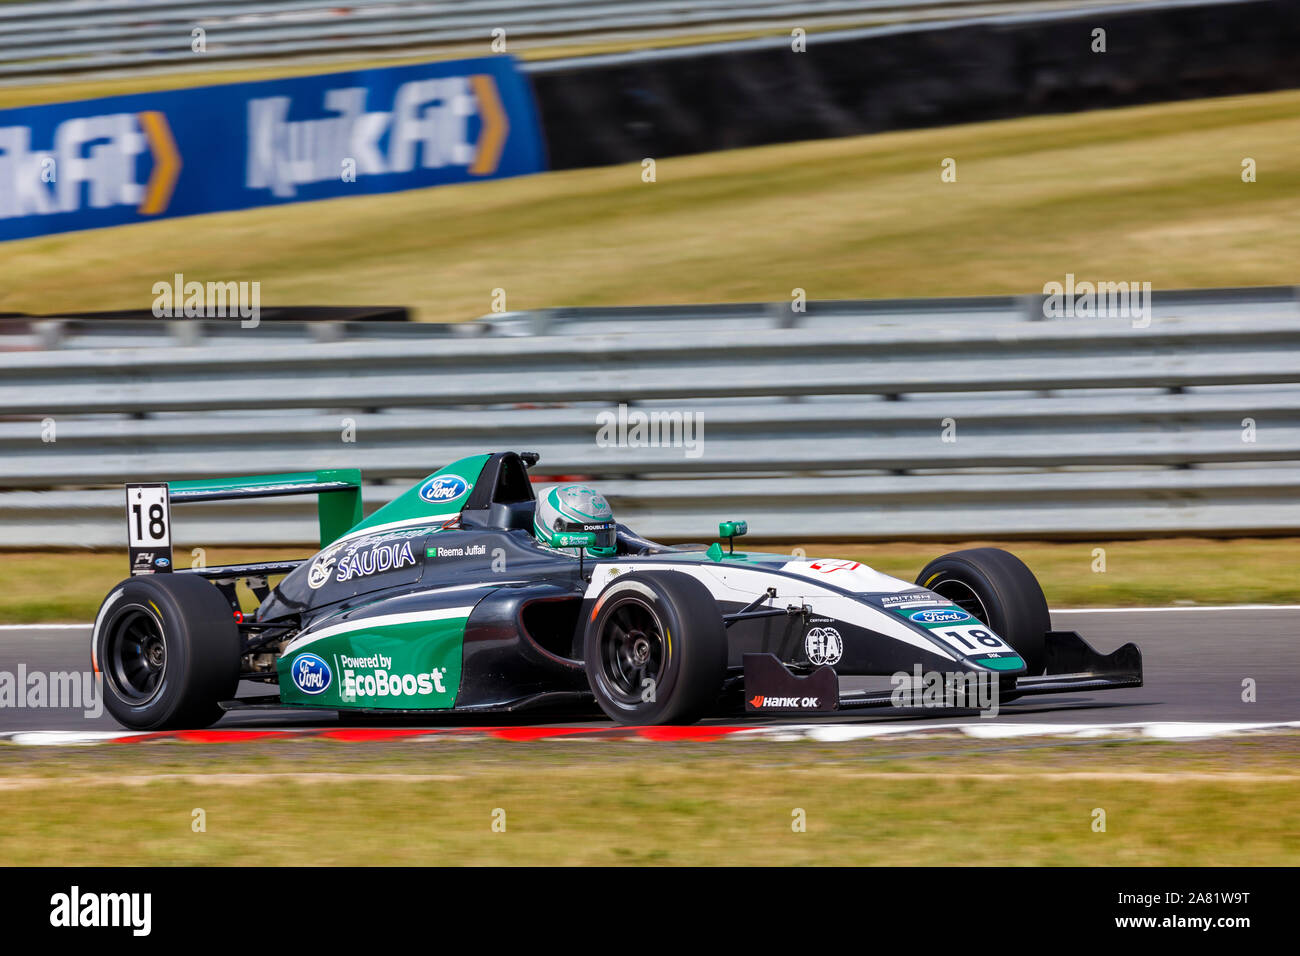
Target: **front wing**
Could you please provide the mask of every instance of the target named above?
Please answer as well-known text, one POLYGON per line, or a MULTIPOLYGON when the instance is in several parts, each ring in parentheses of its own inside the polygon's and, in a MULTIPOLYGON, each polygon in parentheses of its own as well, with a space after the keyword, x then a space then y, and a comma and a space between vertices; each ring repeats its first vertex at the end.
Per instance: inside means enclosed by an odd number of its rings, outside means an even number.
MULTIPOLYGON (((1110 654, 1101 654, 1075 631, 1051 631, 1046 634, 1046 666, 1043 674, 1004 678, 998 681, 998 700, 1004 702, 1031 695, 1102 690, 1143 686, 1142 651, 1133 643, 1127 643, 1110 654)), ((899 706, 896 690, 840 694, 838 675, 832 667, 824 665, 805 675, 796 674, 771 653, 744 654, 744 698, 746 713, 825 713, 857 709, 899 706)))

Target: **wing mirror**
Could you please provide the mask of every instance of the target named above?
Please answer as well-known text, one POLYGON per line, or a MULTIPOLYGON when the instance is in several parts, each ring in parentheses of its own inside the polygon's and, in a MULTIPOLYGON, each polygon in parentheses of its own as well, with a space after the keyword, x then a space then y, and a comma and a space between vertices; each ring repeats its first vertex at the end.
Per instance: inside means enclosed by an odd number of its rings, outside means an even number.
POLYGON ((734 553, 734 538, 745 535, 748 529, 746 521, 732 520, 719 523, 719 536, 728 540, 728 553, 734 553))
POLYGON ((597 534, 590 532, 560 532, 555 535, 553 546, 561 548, 576 548, 579 561, 579 576, 586 581, 585 568, 585 548, 596 546, 597 534))

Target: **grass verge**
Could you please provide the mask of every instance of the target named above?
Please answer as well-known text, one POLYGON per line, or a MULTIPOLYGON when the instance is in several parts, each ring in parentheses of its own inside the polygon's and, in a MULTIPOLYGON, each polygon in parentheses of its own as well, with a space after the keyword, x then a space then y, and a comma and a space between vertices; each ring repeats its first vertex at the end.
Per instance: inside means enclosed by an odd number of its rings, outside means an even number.
POLYGON ((0 266, 0 311, 38 311, 150 308, 154 281, 179 273, 204 281, 259 281, 263 303, 405 304, 429 320, 465 320, 491 311, 493 289, 503 289, 508 309, 729 301, 785 301, 799 287, 814 299, 1025 293, 1072 273, 1084 280, 1149 281, 1156 288, 1294 283, 1300 254, 1300 232, 1291 227, 1300 194, 1300 91, 1282 92, 801 143, 659 160, 656 183, 643 183, 641 163, 375 196, 348 198, 7 242, 0 266), (1244 157, 1257 161, 1258 182, 1241 182, 1244 157), (940 182, 943 159, 956 159, 957 182, 940 182))
MULTIPOLYGON (((920 543, 806 544, 799 546, 809 556, 855 559, 910 582, 934 556, 967 547, 992 546, 1004 547, 1024 559, 1038 577, 1053 607, 1169 605, 1176 603, 1221 604, 1262 603, 1287 604, 1300 602, 1300 538, 1212 540, 1180 539, 1049 543, 992 541, 920 543)), ((90 622, 106 592, 125 576, 126 560, 124 552, 0 552, 0 623, 90 622)), ((207 549, 206 560, 210 565, 308 556, 309 548, 295 549, 207 549)), ((787 550, 776 545, 766 548, 756 544, 755 550, 787 550)))
POLYGON ((258 864, 280 865, 461 864, 596 865, 624 864, 1293 865, 1300 861, 1300 735, 1193 744, 1022 742, 1010 747, 949 740, 873 742, 827 745, 735 741, 712 744, 448 742, 364 745, 324 741, 211 747, 170 744, 98 747, 73 753, 0 746, 0 858, 13 865, 258 864), (1097 808, 1105 810, 1105 833, 1092 829, 1097 808), (196 809, 204 810, 205 832, 192 830, 196 809), (505 813, 505 833, 491 829, 499 810, 505 813), (802 809, 807 832, 792 829, 802 809))
MULTIPOLYGON (((1155 606, 1179 603, 1214 604, 1268 603, 1287 604, 1300 602, 1300 539, 1282 538, 1217 540, 1185 538, 1175 539, 1048 543, 992 541, 919 543, 805 544, 798 546, 809 556, 857 559, 881 571, 911 581, 928 561, 943 553, 968 547, 1001 546, 1021 557, 1037 575, 1052 607, 1120 606, 1155 606)), ((90 621, 107 590, 125 576, 126 560, 123 552, 0 552, 0 623, 81 622, 90 621)), ((308 556, 310 548, 295 549, 207 549, 206 560, 210 565, 308 556)), ((779 547, 755 545, 755 550, 787 550, 779 547)))

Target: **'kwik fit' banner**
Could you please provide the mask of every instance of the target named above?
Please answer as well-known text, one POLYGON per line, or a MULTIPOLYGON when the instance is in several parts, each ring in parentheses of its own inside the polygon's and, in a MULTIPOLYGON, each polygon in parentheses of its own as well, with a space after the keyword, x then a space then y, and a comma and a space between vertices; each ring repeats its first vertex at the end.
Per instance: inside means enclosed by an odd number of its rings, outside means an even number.
POLYGON ((542 139, 529 84, 510 57, 495 57, 122 96, 0 111, 0 240, 299 201, 393 191, 539 172, 546 167, 542 139))

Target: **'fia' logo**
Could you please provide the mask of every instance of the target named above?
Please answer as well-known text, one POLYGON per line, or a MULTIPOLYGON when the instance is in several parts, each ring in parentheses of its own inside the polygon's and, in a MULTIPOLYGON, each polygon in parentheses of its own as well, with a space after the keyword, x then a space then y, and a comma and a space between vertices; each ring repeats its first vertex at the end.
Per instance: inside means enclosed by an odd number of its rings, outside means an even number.
POLYGON ((805 639, 805 649, 810 663, 817 665, 834 665, 841 659, 843 651, 843 645, 840 633, 834 627, 814 627, 809 630, 805 639))

